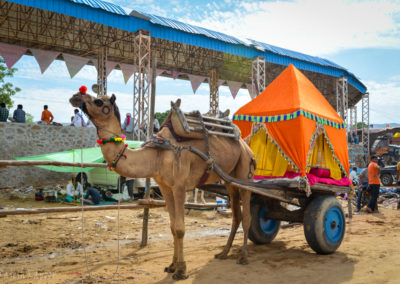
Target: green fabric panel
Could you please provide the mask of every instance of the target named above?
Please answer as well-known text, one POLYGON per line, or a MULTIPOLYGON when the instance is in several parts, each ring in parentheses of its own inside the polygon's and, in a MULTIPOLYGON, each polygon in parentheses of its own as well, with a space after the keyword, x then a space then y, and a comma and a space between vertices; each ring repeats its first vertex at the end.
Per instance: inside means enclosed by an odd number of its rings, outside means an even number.
MULTIPOLYGON (((22 157, 14 158, 14 160, 30 160, 37 161, 41 160, 50 161, 73 162, 81 163, 81 154, 83 158, 83 163, 103 163, 104 159, 100 147, 92 147, 94 148, 75 149, 67 151, 46 154, 34 156, 22 157)), ((77 167, 55 166, 36 166, 44 169, 53 171, 58 172, 74 172, 78 173, 82 170, 83 172, 87 172, 95 168, 93 167, 83 168, 77 167)), ((129 148, 134 149, 144 142, 140 141, 125 141, 129 146, 129 148)))

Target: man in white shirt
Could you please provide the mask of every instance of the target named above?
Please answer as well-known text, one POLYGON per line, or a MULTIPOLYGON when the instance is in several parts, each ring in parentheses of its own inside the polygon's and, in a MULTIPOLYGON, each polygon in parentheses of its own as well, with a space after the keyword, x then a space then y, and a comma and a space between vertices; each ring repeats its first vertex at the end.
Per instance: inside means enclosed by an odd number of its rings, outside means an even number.
POLYGON ((75 189, 74 191, 74 186, 72 180, 68 183, 68 184, 66 188, 67 194, 67 195, 72 197, 73 199, 75 194, 75 197, 79 197, 82 196, 83 190, 82 185, 78 182, 76 180, 76 184, 75 189))
POLYGON ((352 182, 354 186, 358 186, 359 185, 359 181, 357 173, 357 167, 353 167, 352 171, 351 172, 349 177, 352 182))
POLYGON ((77 127, 85 127, 86 125, 86 124, 81 114, 80 114, 78 109, 75 109, 74 112, 75 114, 71 122, 71 125, 77 127))

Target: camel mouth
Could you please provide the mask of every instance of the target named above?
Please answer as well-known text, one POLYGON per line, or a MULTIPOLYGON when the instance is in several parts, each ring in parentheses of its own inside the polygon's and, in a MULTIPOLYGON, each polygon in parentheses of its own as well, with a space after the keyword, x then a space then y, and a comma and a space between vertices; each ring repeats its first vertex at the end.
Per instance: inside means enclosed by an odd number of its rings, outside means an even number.
POLYGON ((83 101, 81 97, 77 94, 76 94, 72 96, 69 101, 73 107, 75 107, 80 108, 82 104, 83 101))

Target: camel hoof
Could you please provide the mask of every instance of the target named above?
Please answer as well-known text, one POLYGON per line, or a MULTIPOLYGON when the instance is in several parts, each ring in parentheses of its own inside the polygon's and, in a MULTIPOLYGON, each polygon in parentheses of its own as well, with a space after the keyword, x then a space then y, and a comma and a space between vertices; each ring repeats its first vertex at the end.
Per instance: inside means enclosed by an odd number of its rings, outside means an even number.
POLYGON ((170 273, 174 273, 176 269, 173 263, 169 266, 167 267, 165 267, 164 272, 170 273))
POLYGON ((227 258, 227 254, 223 252, 220 253, 215 255, 214 257, 217 259, 226 259, 227 258))
POLYGON ((179 270, 174 274, 173 274, 172 278, 175 280, 184 280, 188 278, 188 276, 183 272, 185 271, 179 270))
POLYGON ((248 262, 247 258, 243 257, 242 257, 237 260, 237 264, 246 265, 248 264, 248 262))

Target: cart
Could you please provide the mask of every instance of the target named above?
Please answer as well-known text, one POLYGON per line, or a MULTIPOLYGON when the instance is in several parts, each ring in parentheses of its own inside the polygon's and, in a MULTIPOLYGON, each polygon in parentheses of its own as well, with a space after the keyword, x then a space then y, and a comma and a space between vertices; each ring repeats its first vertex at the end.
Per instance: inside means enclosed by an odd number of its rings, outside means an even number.
MULTIPOLYGON (((308 243, 313 250, 320 254, 329 254, 335 252, 340 245, 344 237, 346 224, 344 212, 340 202, 336 199, 336 193, 343 192, 351 193, 351 188, 324 184, 316 184, 311 186, 311 195, 307 197, 305 190, 305 185, 300 178, 291 179, 281 178, 275 179, 268 179, 250 183, 237 182, 233 182, 234 185, 246 190, 252 191, 251 206, 251 215, 252 219, 249 231, 249 237, 252 242, 256 244, 267 244, 274 240, 279 231, 281 221, 303 223, 305 237, 308 243)), ((202 186, 202 189, 211 192, 224 196, 228 196, 224 186, 216 184, 202 186)), ((351 202, 349 202, 349 218, 352 214, 351 209, 351 202)))

